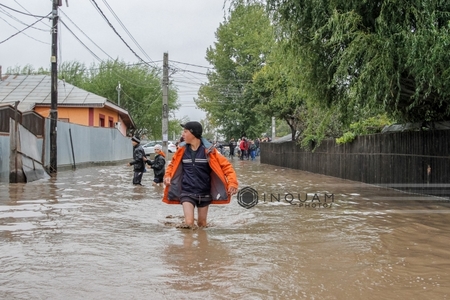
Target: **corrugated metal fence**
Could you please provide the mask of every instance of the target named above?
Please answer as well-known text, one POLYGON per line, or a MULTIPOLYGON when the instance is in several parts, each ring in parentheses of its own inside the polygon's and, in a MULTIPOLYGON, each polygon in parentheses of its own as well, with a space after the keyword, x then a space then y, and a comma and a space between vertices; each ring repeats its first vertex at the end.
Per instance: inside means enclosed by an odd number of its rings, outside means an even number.
MULTIPOLYGON (((91 127, 58 121, 57 126, 57 160, 58 170, 69 169, 75 167, 88 166, 94 164, 109 164, 123 161, 132 160, 133 150, 130 139, 124 136, 115 128, 105 128, 91 127)), ((21 148, 22 153, 27 154, 30 149, 36 147, 38 152, 37 157, 43 157, 43 165, 48 168, 50 159, 50 139, 43 136, 49 137, 50 121, 49 119, 42 120, 31 114, 29 115, 23 115, 23 120, 31 120, 28 124, 27 129, 37 137, 36 141, 36 145, 29 145, 29 139, 22 141, 21 148), (46 132, 44 136, 40 134, 46 132)), ((12 159, 11 138, 10 133, 0 133, 0 182, 9 182, 10 172, 10 160, 12 159)))
POLYGON ((9 175, 10 169, 9 165, 10 161, 10 137, 8 136, 4 136, 0 135, 0 182, 9 182, 9 175))
MULTIPOLYGON (((115 128, 88 127, 76 124, 58 121, 57 126, 57 161, 58 167, 65 167, 87 165, 94 163, 109 163, 128 159, 131 161, 133 153, 132 143, 130 139, 124 136, 115 128)), ((48 167, 50 160, 50 151, 45 151, 44 165, 48 167)), ((47 135, 49 137, 50 119, 46 119, 46 125, 47 135)), ((45 148, 50 150, 50 138, 45 139, 45 148)))
POLYGON ((436 130, 432 131, 405 132, 382 134, 377 134, 357 137, 352 143, 337 145, 334 139, 324 140, 317 149, 313 152, 302 149, 295 142, 275 143, 261 143, 261 162, 274 165, 317 173, 361 182, 387 186, 411 192, 438 195, 446 197, 450 197, 450 130, 436 130))

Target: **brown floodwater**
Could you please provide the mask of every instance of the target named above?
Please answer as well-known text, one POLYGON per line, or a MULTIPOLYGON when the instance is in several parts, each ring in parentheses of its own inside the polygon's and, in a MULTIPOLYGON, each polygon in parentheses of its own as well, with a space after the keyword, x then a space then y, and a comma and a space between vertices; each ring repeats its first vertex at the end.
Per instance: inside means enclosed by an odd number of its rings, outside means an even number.
POLYGON ((259 204, 249 209, 241 207, 235 197, 230 205, 210 207, 208 229, 179 229, 174 226, 182 221, 181 206, 162 204, 162 189, 151 185, 152 173, 144 174, 144 187, 132 187, 132 170, 124 165, 95 167, 59 172, 55 178, 23 184, 0 184, 0 299, 446 299, 450 298, 450 200, 410 194, 388 189, 316 174, 261 164, 257 161, 233 160, 241 188, 249 187, 258 193, 259 204))

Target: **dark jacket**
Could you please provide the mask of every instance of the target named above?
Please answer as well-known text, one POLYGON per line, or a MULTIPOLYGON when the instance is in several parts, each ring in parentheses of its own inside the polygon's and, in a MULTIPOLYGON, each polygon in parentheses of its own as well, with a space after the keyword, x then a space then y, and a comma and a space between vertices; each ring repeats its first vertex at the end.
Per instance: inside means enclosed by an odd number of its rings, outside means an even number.
POLYGON ((166 163, 164 155, 158 154, 154 157, 156 158, 153 161, 147 160, 146 163, 149 164, 154 171, 154 176, 162 179, 165 173, 165 165, 166 163))
POLYGON ((133 161, 129 164, 134 166, 134 171, 143 172, 145 169, 145 163, 143 159, 145 156, 145 152, 141 145, 139 144, 138 144, 133 147, 133 161))
MULTIPOLYGON (((202 142, 205 147, 208 161, 212 170, 211 175, 211 188, 212 204, 228 204, 231 200, 231 195, 227 193, 229 185, 238 189, 238 183, 236 174, 230 162, 222 155, 206 140, 202 137, 202 142)), ((171 184, 165 187, 163 201, 168 204, 180 204, 181 184, 183 169, 182 164, 182 160, 186 147, 184 143, 181 143, 179 148, 175 153, 170 163, 169 163, 164 177, 168 177, 171 178, 171 184)))

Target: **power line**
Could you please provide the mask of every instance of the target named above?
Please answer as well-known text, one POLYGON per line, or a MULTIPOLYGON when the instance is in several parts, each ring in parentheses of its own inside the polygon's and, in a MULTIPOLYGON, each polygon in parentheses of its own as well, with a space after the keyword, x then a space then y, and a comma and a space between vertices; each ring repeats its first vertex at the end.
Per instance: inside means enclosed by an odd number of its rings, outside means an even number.
MULTIPOLYGON (((30 14, 32 13, 23 6, 16 0, 13 1, 18 5, 28 13, 30 13, 30 14)), ((49 28, 51 28, 51 26, 43 22, 41 23, 43 24, 49 28)))
MULTIPOLYGON (((104 62, 101 58, 94 53, 86 44, 82 42, 80 38, 61 20, 62 23, 69 32, 79 41, 81 45, 87 49, 99 62, 104 62)), ((63 14, 71 23, 75 25, 75 26, 81 33, 107 56, 112 60, 115 60, 99 46, 82 30, 61 10, 63 14)), ((138 84, 129 80, 118 73, 114 71, 115 74, 124 81, 130 83, 130 84, 138 87, 149 88, 148 86, 143 83, 142 84, 138 84)), ((142 62, 143 63, 131 64, 132 65, 138 65, 143 64, 151 67, 158 71, 160 68, 157 67, 155 68, 151 66, 145 60, 144 62, 141 58, 142 62)), ((101 68, 97 68, 98 71, 101 68)), ((126 65, 129 66, 131 65, 126 65)))
POLYGON ((202 66, 194 64, 186 63, 177 61, 171 60, 171 62, 178 63, 178 64, 182 64, 186 65, 193 66, 201 68, 211 69, 210 67, 202 66))
POLYGON ((102 0, 103 2, 107 7, 124 30, 132 40, 138 48, 139 48, 149 61, 153 63, 152 59, 151 59, 145 51, 140 45, 137 41, 129 31, 123 23, 110 6, 107 2, 106 0, 102 0))
POLYGON ((143 62, 148 64, 150 67, 151 65, 149 64, 139 56, 128 44, 117 31, 100 8, 96 2, 95 0, 91 0, 92 3, 94 4, 98 11, 102 16, 108 24, 113 30, 116 34, 122 41, 126 46, 137 58, 143 62))
MULTIPOLYGON (((33 39, 38 42, 46 44, 50 44, 50 43, 39 40, 25 33, 23 33, 23 34, 32 39, 33 39)), ((8 22, 8 21, 1 17, 0 18, 1 19, 10 26, 16 30, 20 31, 19 30, 19 29, 14 26, 8 22)))
POLYGON ((1 44, 7 41, 13 37, 21 33, 34 25, 39 22, 43 19, 49 16, 52 13, 50 13, 46 16, 44 16, 40 18, 40 19, 35 22, 31 24, 25 28, 21 30, 14 34, 2 41, 0 41, 0 45, 1 44))
POLYGON ((189 78, 185 76, 182 75, 179 79, 172 77, 175 82, 180 83, 185 83, 199 85, 204 83, 206 81, 193 77, 195 78, 189 78), (182 80, 188 80, 187 82, 182 80))
POLYGON ((1 6, 16 12, 22 14, 29 16, 40 18, 42 19, 47 17, 52 13, 49 13, 49 14, 45 16, 41 16, 27 13, 25 13, 21 11, 17 10, 5 5, 1 4, 0 5, 1 6))
POLYGON ((183 72, 195 74, 202 75, 206 76, 207 75, 206 73, 202 73, 194 71, 188 70, 180 70, 183 72))
MULTIPOLYGON (((77 26, 62 10, 60 10, 65 17, 85 36, 91 42, 107 56, 111 59, 113 60, 114 59, 99 46, 88 36, 87 37, 86 33, 77 26)), ((80 41, 80 42, 84 46, 92 53, 90 49, 79 40, 77 36, 71 31, 65 23, 61 20, 61 21, 66 28, 73 34, 76 39, 80 41)), ((99 59, 100 61, 102 60, 100 59, 99 59)))
MULTIPOLYGON (((10 18, 23 25, 27 25, 25 26, 29 25, 20 20, 2 8, 0 8, 1 12, 6 15, 10 18)), ((43 31, 48 31, 48 29, 44 29, 36 27, 32 27, 33 29, 43 31)), ((14 26, 10 24, 6 21, 6 20, 2 19, 12 27, 17 30, 14 26)))
MULTIPOLYGON (((197 87, 197 91, 194 92, 190 91, 189 92, 185 91, 178 91, 178 95, 181 96, 196 96, 198 92, 198 87, 199 87, 204 84, 205 84, 204 79, 197 78, 192 74, 196 74, 200 75, 205 76, 206 74, 189 70, 179 68, 181 69, 176 69, 182 72, 175 74, 180 76, 185 79, 183 80, 179 80, 174 79, 174 83, 178 86, 181 86, 178 84, 185 84, 189 86, 190 89, 193 85, 197 87)), ((180 63, 186 65, 188 65, 198 67, 203 67, 197 65, 172 61, 172 63, 175 62, 175 67, 178 68, 177 64, 180 63)), ((183 90, 183 86, 179 87, 183 90)), ((185 86, 184 86, 185 89, 187 87, 185 86)), ((172 78, 174 77, 173 75, 172 78)))
POLYGON ((80 43, 81 44, 98 60, 101 62, 103 60, 97 56, 92 50, 83 43, 63 21, 60 19, 59 21, 63 24, 66 29, 77 39, 80 43))

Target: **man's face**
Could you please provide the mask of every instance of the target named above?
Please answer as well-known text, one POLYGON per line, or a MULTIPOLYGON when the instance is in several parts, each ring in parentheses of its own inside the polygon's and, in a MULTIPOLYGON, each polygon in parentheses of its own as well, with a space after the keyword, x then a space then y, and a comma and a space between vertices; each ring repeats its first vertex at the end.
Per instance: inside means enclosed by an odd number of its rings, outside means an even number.
POLYGON ((183 129, 183 131, 182 136, 185 142, 189 144, 190 144, 197 138, 187 129, 183 129))
POLYGON ((137 144, 137 142, 133 140, 131 140, 133 146, 136 146, 137 144))

